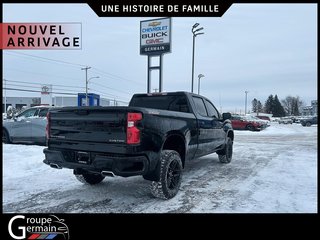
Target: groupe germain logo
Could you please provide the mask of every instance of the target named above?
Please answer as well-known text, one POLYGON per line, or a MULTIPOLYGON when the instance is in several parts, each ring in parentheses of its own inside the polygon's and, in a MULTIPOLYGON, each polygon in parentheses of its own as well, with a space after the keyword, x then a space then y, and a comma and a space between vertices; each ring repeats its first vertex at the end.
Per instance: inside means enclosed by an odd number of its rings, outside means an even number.
POLYGON ((69 240, 69 229, 66 223, 64 223, 64 219, 60 219, 54 215, 49 215, 49 217, 27 217, 23 215, 18 215, 11 218, 8 225, 8 229, 10 236, 14 239, 44 239, 65 240, 69 240))

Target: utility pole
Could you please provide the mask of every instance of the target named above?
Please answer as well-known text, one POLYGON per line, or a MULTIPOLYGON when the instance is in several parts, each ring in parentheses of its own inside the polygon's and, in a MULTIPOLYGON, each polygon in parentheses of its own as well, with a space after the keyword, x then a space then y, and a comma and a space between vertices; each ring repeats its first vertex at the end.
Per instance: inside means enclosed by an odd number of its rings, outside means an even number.
POLYGON ((82 68, 81 69, 81 70, 85 70, 86 72, 86 106, 88 106, 88 74, 87 73, 88 69, 92 68, 90 67, 86 66, 88 67, 82 68))
POLYGON ((245 91, 245 116, 247 113, 247 97, 248 91, 245 91))

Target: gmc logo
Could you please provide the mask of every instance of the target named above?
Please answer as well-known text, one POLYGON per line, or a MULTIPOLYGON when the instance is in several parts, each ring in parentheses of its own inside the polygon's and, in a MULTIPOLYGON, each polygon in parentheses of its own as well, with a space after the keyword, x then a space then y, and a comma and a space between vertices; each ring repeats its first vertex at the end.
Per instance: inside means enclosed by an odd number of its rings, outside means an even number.
POLYGON ((158 44, 163 43, 163 38, 160 38, 156 39, 150 39, 146 40, 146 43, 149 44, 158 44))

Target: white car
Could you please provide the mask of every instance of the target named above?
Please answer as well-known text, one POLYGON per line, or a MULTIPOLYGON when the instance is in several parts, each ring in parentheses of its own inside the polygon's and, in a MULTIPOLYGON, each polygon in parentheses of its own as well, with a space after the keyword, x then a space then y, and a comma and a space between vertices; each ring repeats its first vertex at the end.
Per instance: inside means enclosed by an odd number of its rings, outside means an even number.
POLYGON ((284 118, 280 118, 278 122, 280 124, 292 124, 293 122, 293 120, 291 118, 287 117, 282 117, 284 118))

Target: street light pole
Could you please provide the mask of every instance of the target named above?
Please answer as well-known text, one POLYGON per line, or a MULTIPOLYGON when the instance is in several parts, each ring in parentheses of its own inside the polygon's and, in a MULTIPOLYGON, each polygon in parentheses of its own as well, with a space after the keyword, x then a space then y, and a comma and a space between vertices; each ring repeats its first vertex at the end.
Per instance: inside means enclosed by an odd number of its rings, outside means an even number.
POLYGON ((206 77, 202 74, 199 74, 198 77, 198 96, 200 93, 200 80, 202 77, 206 77))
POLYGON ((192 27, 193 39, 193 45, 192 62, 192 76, 191 91, 193 94, 194 78, 194 63, 195 47, 195 39, 197 35, 205 34, 202 32, 200 33, 199 31, 203 30, 203 27, 196 29, 199 25, 199 23, 195 23, 192 27))
POLYGON ((191 93, 193 93, 193 89, 194 77, 194 59, 195 45, 195 36, 193 33, 193 47, 192 62, 192 80, 191 93))
POLYGON ((86 73, 86 106, 88 106, 88 78, 87 77, 88 77, 87 73, 88 69, 92 68, 90 67, 86 66, 88 67, 82 68, 81 69, 81 70, 85 70, 86 73))
POLYGON ((101 78, 98 76, 93 77, 89 78, 86 82, 86 106, 90 105, 88 103, 88 88, 89 90, 88 85, 90 80, 96 78, 101 78))
POLYGON ((247 113, 247 97, 248 91, 245 91, 245 116, 247 113))

